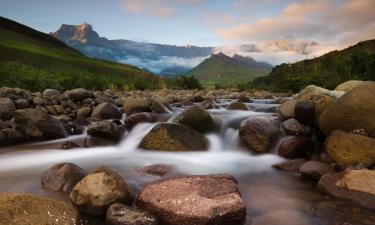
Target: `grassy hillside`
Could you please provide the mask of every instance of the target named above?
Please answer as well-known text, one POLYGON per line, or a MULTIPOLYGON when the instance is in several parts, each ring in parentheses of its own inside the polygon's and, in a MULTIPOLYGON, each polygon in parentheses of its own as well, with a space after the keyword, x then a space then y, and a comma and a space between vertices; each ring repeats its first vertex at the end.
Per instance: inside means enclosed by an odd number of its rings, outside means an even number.
POLYGON ((309 60, 305 60, 292 64, 281 64, 273 69, 269 76, 258 78, 253 81, 253 86, 261 88, 267 88, 276 91, 289 91, 296 92, 308 85, 313 84, 330 89, 334 89, 337 85, 346 81, 355 79, 362 80, 375 80, 375 40, 368 40, 370 41, 365 41, 340 51, 333 51, 322 56, 309 60))
POLYGON ((269 73, 270 69, 264 68, 262 66, 256 67, 235 59, 227 56, 223 54, 219 53, 220 54, 213 55, 209 58, 204 61, 196 67, 185 74, 187 75, 196 77, 204 86, 210 85, 233 86, 251 81, 258 77, 265 76, 269 73))
POLYGON ((82 87, 90 89, 123 88, 135 88, 139 89, 148 88, 156 88, 159 83, 159 78, 155 77, 151 74, 135 67, 107 61, 90 58, 71 48, 62 42, 49 35, 42 33, 20 24, 2 17, 0 17, 0 86, 17 87, 26 88, 32 90, 42 90, 46 88, 54 88, 62 90, 77 87, 82 87))

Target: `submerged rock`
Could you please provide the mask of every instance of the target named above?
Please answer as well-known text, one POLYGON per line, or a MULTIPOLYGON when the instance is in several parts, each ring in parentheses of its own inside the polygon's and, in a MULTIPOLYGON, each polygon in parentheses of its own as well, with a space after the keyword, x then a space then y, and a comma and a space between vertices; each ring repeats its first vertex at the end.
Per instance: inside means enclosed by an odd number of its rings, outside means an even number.
POLYGON ((145 211, 140 210, 132 209, 125 205, 120 203, 116 203, 112 205, 111 205, 107 211, 106 216, 106 225, 156 225, 158 224, 158 220, 156 217, 145 211))
POLYGON ((305 176, 314 179, 319 180, 320 177, 326 174, 334 172, 333 168, 330 166, 324 163, 317 161, 309 161, 305 163, 300 167, 300 173, 305 176))
POLYGON ((200 132, 203 132, 212 130, 215 126, 214 122, 209 113, 200 106, 196 105, 195 105, 186 109, 182 112, 172 119, 172 122, 181 124, 186 125, 200 132))
POLYGON ((307 162, 307 160, 303 158, 298 158, 300 159, 294 159, 286 161, 272 165, 272 167, 277 169, 290 172, 294 172, 296 173, 300 172, 300 168, 303 164, 307 162))
POLYGON ((151 165, 136 169, 137 172, 139 172, 154 175, 159 176, 163 176, 168 173, 169 173, 175 169, 176 168, 172 165, 162 164, 155 164, 151 165))
POLYGON ((54 191, 58 191, 66 193, 70 193, 73 188, 86 174, 86 173, 83 169, 76 165, 71 163, 61 163, 57 164, 50 168, 42 175, 41 182, 42 187, 48 190, 54 191))
POLYGON ((240 127, 239 132, 240 137, 249 149, 256 152, 265 152, 269 151, 274 141, 277 137, 279 133, 279 128, 276 122, 270 118, 266 117, 253 117, 249 119, 242 122, 240 127))
POLYGON ((91 172, 79 182, 75 186, 70 194, 70 198, 73 204, 78 207, 78 209, 83 211, 91 215, 100 215, 104 214, 109 206, 114 203, 118 202, 122 203, 131 204, 133 199, 132 191, 126 182, 122 178, 122 177, 115 172, 105 167, 100 167, 91 172))
POLYGON ((246 213, 246 207, 241 197, 235 180, 232 176, 226 175, 209 175, 205 176, 191 176, 175 178, 162 181, 146 186, 140 194, 136 203, 138 207, 158 216, 162 223, 173 225, 219 225, 230 224, 234 225, 241 224, 245 221, 246 213))
POLYGON ((140 144, 140 148, 151 150, 170 151, 189 151, 206 150, 208 147, 208 141, 206 137, 189 127, 184 125, 171 123, 159 123, 153 127, 151 131, 143 138, 140 144))

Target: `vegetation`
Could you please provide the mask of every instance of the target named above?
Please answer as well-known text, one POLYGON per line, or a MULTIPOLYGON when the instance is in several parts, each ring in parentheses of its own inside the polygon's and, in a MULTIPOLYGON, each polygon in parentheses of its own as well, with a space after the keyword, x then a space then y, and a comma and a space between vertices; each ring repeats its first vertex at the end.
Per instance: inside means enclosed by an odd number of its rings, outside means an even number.
POLYGON ((171 78, 167 78, 164 80, 167 88, 172 89, 202 89, 202 86, 197 78, 190 76, 176 76, 178 77, 171 78))
POLYGON ((349 80, 375 80, 375 40, 369 40, 357 44, 341 51, 334 51, 317 58, 302 61, 292 64, 281 64, 273 69, 269 76, 257 78, 249 84, 250 87, 254 87, 273 90, 271 91, 288 91, 297 92, 306 86, 312 84, 326 88, 333 89, 339 84, 349 80))
POLYGON ((159 88, 163 82, 161 79, 136 67, 87 57, 47 34, 42 33, 10 20, 0 17, 0 86, 17 87, 24 88, 35 91, 47 88, 55 88, 61 90, 71 89, 76 87, 80 87, 99 90, 108 88, 127 89, 152 89, 159 88))

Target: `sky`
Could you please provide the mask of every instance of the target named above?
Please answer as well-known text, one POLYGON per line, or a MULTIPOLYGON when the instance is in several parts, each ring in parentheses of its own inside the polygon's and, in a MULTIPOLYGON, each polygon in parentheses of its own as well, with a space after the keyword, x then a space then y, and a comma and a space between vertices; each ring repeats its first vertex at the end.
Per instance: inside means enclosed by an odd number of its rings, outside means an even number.
POLYGON ((262 54, 257 53, 259 58, 274 57, 276 61, 284 58, 291 60, 301 57, 313 57, 334 49, 346 47, 360 41, 375 38, 375 0, 62 0, 0 0, 0 15, 17 21, 44 32, 51 32, 57 30, 61 24, 79 24, 85 22, 91 24, 100 35, 110 39, 125 39, 165 44, 182 45, 213 46, 224 52, 236 52, 244 50, 238 47, 242 44, 256 44, 262 54))

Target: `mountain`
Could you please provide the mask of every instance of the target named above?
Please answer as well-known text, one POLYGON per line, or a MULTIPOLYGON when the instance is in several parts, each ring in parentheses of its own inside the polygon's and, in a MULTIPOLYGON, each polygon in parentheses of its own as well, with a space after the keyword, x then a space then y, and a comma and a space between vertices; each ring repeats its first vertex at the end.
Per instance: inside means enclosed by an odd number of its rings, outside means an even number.
POLYGON ((268 88, 275 91, 289 91, 296 92, 308 85, 313 84, 330 89, 334 89, 339 84, 349 80, 375 80, 375 40, 367 40, 359 43, 355 45, 339 51, 333 51, 319 57, 290 64, 283 64, 276 66, 268 76, 255 79, 252 85, 262 88, 268 88))
MULTIPOLYGON (((137 86, 144 86, 151 87, 155 84, 158 84, 158 78, 136 67, 108 61, 95 59, 87 57, 78 51, 70 47, 63 42, 47 34, 38 31, 8 19, 0 17, 0 86, 5 86, 25 88, 32 90, 42 90, 46 88, 56 88, 62 90, 76 87, 80 87, 92 89, 101 89, 127 86, 131 88, 137 86)), ((74 37, 82 42, 88 34, 83 32, 74 37)))
POLYGON ((186 73, 186 75, 195 77, 199 80, 204 84, 209 85, 215 84, 220 85, 228 85, 239 84, 250 81, 256 78, 261 76, 265 76, 271 71, 272 67, 271 65, 263 62, 258 62, 250 57, 246 57, 236 54, 232 58, 222 53, 213 54, 196 67, 186 73))
POLYGON ((164 71, 180 71, 180 67, 192 68, 205 58, 209 56, 215 49, 211 47, 198 47, 189 45, 185 46, 166 45, 132 41, 123 39, 117 40, 109 40, 103 37, 100 37, 98 33, 94 31, 91 25, 85 23, 80 25, 68 25, 64 24, 55 32, 51 33, 51 35, 63 41, 70 46, 78 50, 88 56, 113 61, 131 64, 146 69, 155 73, 160 74, 164 71))

